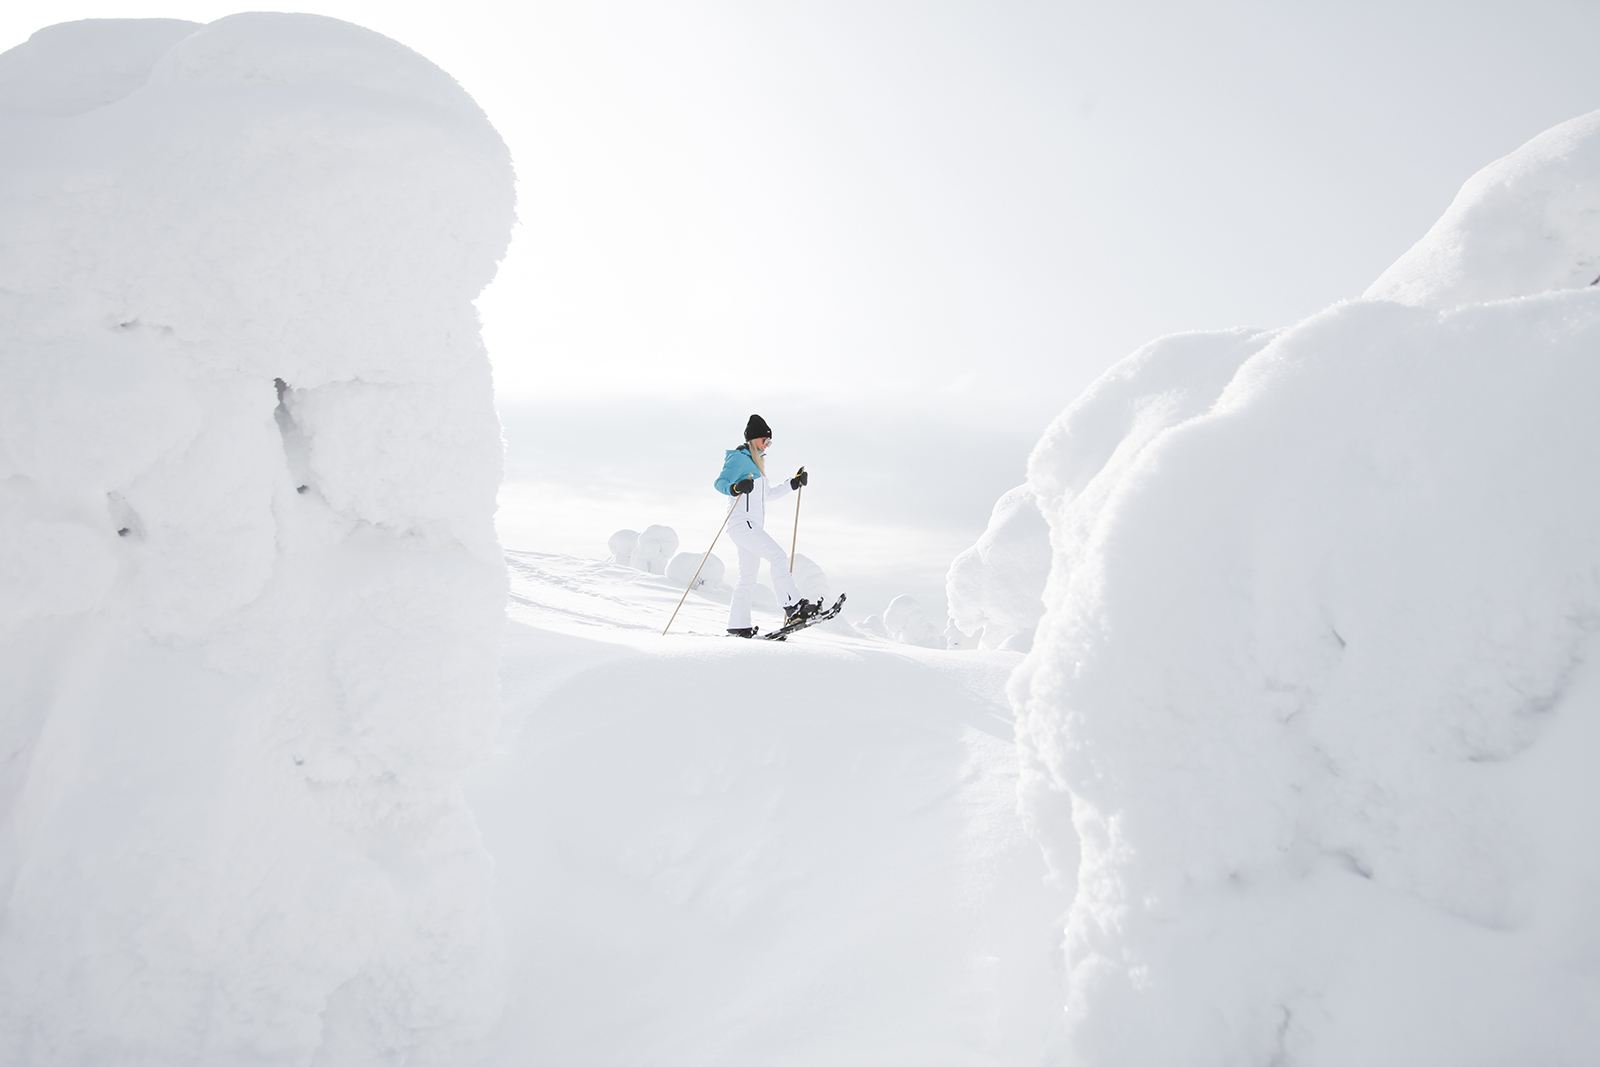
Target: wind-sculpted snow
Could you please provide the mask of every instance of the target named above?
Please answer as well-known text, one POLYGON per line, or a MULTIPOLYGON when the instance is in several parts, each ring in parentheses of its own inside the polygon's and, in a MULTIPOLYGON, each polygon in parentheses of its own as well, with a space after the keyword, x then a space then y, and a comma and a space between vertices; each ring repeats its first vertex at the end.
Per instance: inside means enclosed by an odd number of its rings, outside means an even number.
MULTIPOLYGON (((1554 232, 1530 231, 1523 201, 1494 203, 1480 174, 1429 240, 1471 201, 1474 233, 1517 234, 1550 256, 1508 290, 1502 262, 1463 248, 1448 283, 1412 306, 1372 299, 1337 306, 1286 331, 1171 337, 1130 356, 1061 416, 1032 456, 1029 483, 1053 532, 1053 564, 1034 650, 1012 681, 1023 759, 1023 808, 1059 876, 1077 884, 1067 943, 1070 1063, 1116 1065, 1589 1064, 1597 1058, 1600 857, 1585 826, 1600 802, 1600 675, 1592 665, 1600 619, 1600 431, 1600 289, 1578 288, 1551 263, 1589 241, 1590 216, 1539 215, 1554 232), (1470 294, 1522 298, 1440 308, 1470 294)), ((1592 116, 1549 133, 1498 166, 1527 187, 1596 188, 1592 151, 1545 151, 1595 127, 1592 116)))
POLYGON ((1365 297, 1438 308, 1600 284, 1600 110, 1560 124, 1472 176, 1436 225, 1366 291, 1365 297))
POLYGON ((437 1063, 496 1016, 500 990, 486 856, 457 784, 493 736, 505 577, 492 526, 501 447, 473 304, 506 247, 513 210, 509 154, 481 111, 449 77, 412 51, 362 28, 318 16, 249 14, 201 27, 167 20, 95 20, 52 27, 0 58, 0 371, 0 957, 0 1063, 437 1063))

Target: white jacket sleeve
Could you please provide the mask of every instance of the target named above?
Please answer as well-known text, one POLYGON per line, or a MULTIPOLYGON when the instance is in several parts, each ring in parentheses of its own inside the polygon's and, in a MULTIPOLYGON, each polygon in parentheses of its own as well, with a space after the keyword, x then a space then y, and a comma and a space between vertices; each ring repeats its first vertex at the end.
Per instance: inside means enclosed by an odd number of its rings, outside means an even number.
POLYGON ((765 478, 766 488, 764 499, 770 501, 781 497, 793 491, 790 484, 790 478, 782 477, 775 482, 770 478, 765 478))

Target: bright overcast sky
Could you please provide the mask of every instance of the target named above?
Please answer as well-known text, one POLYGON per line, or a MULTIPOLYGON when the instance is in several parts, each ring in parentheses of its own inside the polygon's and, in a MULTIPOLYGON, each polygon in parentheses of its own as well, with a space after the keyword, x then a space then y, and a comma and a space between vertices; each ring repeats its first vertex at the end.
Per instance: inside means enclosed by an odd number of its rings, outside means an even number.
MULTIPOLYGON (((1600 5, 1592 2, 1085 3, 781 0, 404 4, 315 0, 298 7, 368 25, 424 53, 464 82, 512 146, 521 178, 521 231, 501 278, 482 305, 503 393, 510 398, 736 391, 758 385, 895 398, 901 391, 963 398, 958 406, 1046 417, 1115 358, 1153 335, 1185 329, 1288 322, 1359 291, 1431 224, 1469 173, 1557 122, 1600 106, 1600 5)), ((184 0, 9 0, 0 14, 0 48, 47 24, 80 17, 163 16, 210 21, 238 5, 184 0)))
MULTIPOLYGON (((576 516, 618 458, 583 442, 627 439, 640 484, 699 487, 750 411, 766 413, 797 462, 822 451, 792 429, 823 426, 828 410, 849 410, 850 451, 869 452, 879 501, 885 479, 947 476, 965 445, 990 479, 952 477, 943 517, 900 509, 902 528, 949 528, 928 559, 980 531, 997 491, 1020 480, 1028 442, 1094 375, 1151 336, 1191 329, 1286 324, 1360 291, 1432 224, 1470 173, 1556 123, 1600 107, 1600 2, 1039 2, 1019 0, 566 0, 509 4, 309 1, 299 7, 371 27, 422 52, 464 83, 508 141, 518 165, 522 224, 500 278, 480 302, 513 458, 538 454, 544 480, 578 487, 563 513, 576 516), (690 441, 670 471, 638 454, 669 438, 690 441), (561 410, 560 438, 535 439, 557 420, 508 414, 561 410)), ((50 23, 85 17, 177 17, 209 22, 237 6, 184 0, 9 0, 0 11, 0 48, 50 23)), ((868 521, 839 502, 834 522, 868 521)))

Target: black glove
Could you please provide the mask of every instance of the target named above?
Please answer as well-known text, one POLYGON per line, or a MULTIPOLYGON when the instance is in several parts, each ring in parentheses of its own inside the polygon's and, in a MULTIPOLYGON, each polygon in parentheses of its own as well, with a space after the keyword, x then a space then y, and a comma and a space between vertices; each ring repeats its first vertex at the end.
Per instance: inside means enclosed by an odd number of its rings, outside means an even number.
POLYGON ((753 479, 748 477, 736 483, 731 487, 730 491, 732 495, 738 495, 752 493, 754 486, 753 479))
POLYGON ((797 473, 795 477, 790 480, 791 489, 797 490, 802 486, 808 485, 809 477, 808 472, 802 467, 797 473))

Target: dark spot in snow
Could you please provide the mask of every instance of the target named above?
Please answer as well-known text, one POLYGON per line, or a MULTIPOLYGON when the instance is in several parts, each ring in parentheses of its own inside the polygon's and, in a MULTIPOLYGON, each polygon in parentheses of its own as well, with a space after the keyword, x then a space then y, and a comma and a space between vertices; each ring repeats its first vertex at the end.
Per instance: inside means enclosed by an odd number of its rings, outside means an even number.
POLYGON ((296 488, 296 492, 300 494, 304 494, 308 489, 308 485, 301 485, 296 488))
POLYGON ((129 527, 124 527, 117 530, 117 535, 120 537, 127 536, 130 531, 129 527))
POLYGON ((304 764, 304 760, 300 758, 295 758, 293 761, 296 766, 300 766, 304 764))
POLYGON ((1352 873, 1370 881, 1373 877, 1373 872, 1370 866, 1351 851, 1338 851, 1333 854, 1344 868, 1352 873))
POLYGON ((1347 643, 1338 632, 1337 630, 1330 627, 1330 631, 1339 643, 1341 649, 1347 648, 1347 643))
POLYGON ((1592 286, 1600 285, 1600 276, 1598 276, 1589 284, 1592 286))

